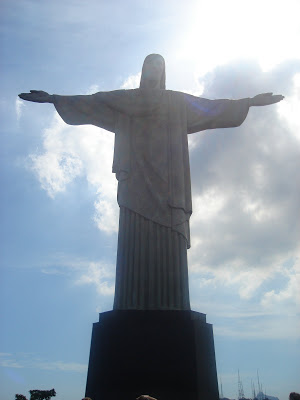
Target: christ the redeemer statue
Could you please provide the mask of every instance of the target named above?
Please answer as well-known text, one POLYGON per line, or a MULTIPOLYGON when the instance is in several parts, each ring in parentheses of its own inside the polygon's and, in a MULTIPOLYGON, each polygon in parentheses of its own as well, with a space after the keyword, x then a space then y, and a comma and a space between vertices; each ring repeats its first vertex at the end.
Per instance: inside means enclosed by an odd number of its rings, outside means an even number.
POLYGON ((144 61, 139 89, 101 92, 91 95, 62 96, 34 90, 18 95, 25 100, 42 103, 53 103, 56 109, 65 122, 72 125, 91 124, 115 133, 115 141, 113 169, 118 181, 118 201, 120 211, 114 310, 190 310, 187 259, 187 249, 190 245, 189 221, 192 211, 190 172, 187 134, 193 133, 207 129, 237 127, 243 123, 251 106, 261 106, 273 104, 282 100, 283 96, 270 93, 260 94, 254 97, 237 100, 210 100, 175 91, 165 90, 165 63, 162 55, 150 54, 144 61))

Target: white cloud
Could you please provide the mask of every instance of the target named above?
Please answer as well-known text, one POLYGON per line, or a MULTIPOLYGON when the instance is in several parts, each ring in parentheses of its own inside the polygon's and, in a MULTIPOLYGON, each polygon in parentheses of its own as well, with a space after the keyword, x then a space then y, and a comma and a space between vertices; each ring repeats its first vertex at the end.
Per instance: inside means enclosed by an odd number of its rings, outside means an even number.
POLYGON ((266 310, 275 314, 282 314, 282 313, 290 315, 300 315, 300 260, 298 259, 295 264, 292 268, 282 268, 281 273, 287 280, 286 286, 280 288, 280 287, 266 292, 263 296, 261 302, 262 307, 266 310))
POLYGON ((212 268, 206 268, 193 264, 190 267, 190 273, 195 276, 200 273, 201 278, 199 279, 198 284, 200 290, 205 287, 211 287, 215 289, 221 290, 225 288, 230 288, 233 292, 238 294, 241 299, 249 300, 255 296, 256 292, 266 280, 273 278, 277 271, 273 269, 257 269, 253 268, 248 270, 241 268, 237 261, 236 265, 228 266, 213 270, 212 268))
POLYGON ((18 98, 17 96, 15 103, 15 112, 16 110, 17 120, 19 121, 22 115, 22 111, 25 106, 25 105, 24 101, 20 100, 19 96, 18 98))
POLYGON ((56 113, 53 117, 52 126, 45 130, 43 141, 43 151, 29 155, 29 166, 36 174, 40 182, 43 189, 47 191, 48 195, 53 198, 59 193, 66 191, 67 186, 78 177, 84 177, 87 181, 94 189, 96 193, 94 220, 99 228, 108 233, 117 231, 118 209, 116 199, 116 193, 117 183, 115 177, 112 173, 113 145, 114 138, 113 134, 93 126, 82 126, 76 127, 66 125, 56 113))
POLYGON ((116 203, 116 199, 111 196, 106 196, 106 198, 102 198, 105 196, 98 195, 98 200, 96 200, 94 204, 95 208, 94 220, 96 223, 99 229, 105 232, 110 233, 118 231, 118 214, 119 210, 115 203, 116 203))
POLYGON ((293 83, 293 88, 291 92, 287 96, 285 100, 279 104, 278 111, 279 115, 283 120, 285 125, 289 126, 289 130, 300 142, 300 122, 299 113, 300 91, 300 73, 294 76, 293 83))
POLYGON ((216 290, 224 295, 227 293, 234 295, 238 295, 240 299, 245 301, 254 300, 260 306, 260 312, 271 314, 276 314, 281 313, 288 301, 290 307, 293 303, 292 309, 294 310, 293 315, 297 313, 300 305, 300 297, 298 288, 300 283, 300 275, 299 258, 294 262, 289 259, 288 266, 286 266, 287 262, 283 264, 279 264, 275 266, 270 266, 263 268, 241 268, 239 264, 214 269, 209 267, 199 267, 199 265, 191 263, 189 268, 190 274, 193 278, 193 285, 199 288, 200 291, 207 290, 205 291, 216 290), (269 290, 270 285, 276 285, 276 291, 273 289, 269 290))
POLYGON ((43 370, 52 370, 64 372, 74 372, 85 373, 87 369, 87 365, 79 363, 58 361, 51 361, 41 360, 40 358, 33 355, 25 355, 22 353, 17 354, 1 353, 0 356, 0 366, 10 368, 29 368, 43 370))
POLYGON ((48 264, 44 265, 42 269, 43 273, 47 274, 67 276, 73 281, 74 285, 93 285, 96 289, 99 295, 104 296, 112 296, 114 293, 115 265, 106 263, 102 261, 93 261, 75 258, 64 254, 56 254, 51 257, 48 257, 48 264))
POLYGON ((225 336, 237 338, 250 339, 299 339, 299 323, 295 323, 295 319, 284 315, 282 318, 267 318, 265 315, 259 318, 235 319, 230 321, 229 319, 223 324, 214 325, 214 333, 219 336, 225 336), (233 321, 233 324, 229 323, 233 321))
POLYGON ((74 372, 85 373, 87 370, 87 365, 85 364, 68 362, 57 361, 53 362, 31 362, 33 363, 27 367, 42 369, 43 370, 53 370, 67 372, 74 372))
MULTIPOLYGON (((270 270, 283 263, 297 252, 300 235, 299 204, 300 182, 297 178, 300 167, 300 144, 295 135, 297 118, 295 113, 293 125, 287 125, 284 120, 290 115, 291 105, 287 106, 288 114, 279 104, 267 107, 252 107, 243 126, 237 128, 196 133, 190 153, 191 157, 193 204, 194 211, 191 218, 192 246, 189 255, 191 270, 201 272, 207 268, 214 270, 218 268, 230 270, 234 267, 238 270, 249 271, 263 269, 270 270)), ((295 103, 292 108, 300 107, 300 100, 294 95, 298 84, 294 77, 300 69, 299 62, 290 61, 278 66, 268 73, 263 73, 257 64, 249 62, 236 62, 217 68, 202 78, 204 85, 204 97, 213 98, 241 98, 261 92, 272 91, 279 93, 283 90, 286 97, 282 103, 288 104, 291 94, 295 103)), ((251 295, 252 291, 249 286, 244 292, 246 296, 251 295)))
POLYGON ((135 75, 132 75, 127 78, 124 82, 121 87, 123 89, 131 89, 138 88, 140 83, 141 74, 140 72, 135 75))
POLYGON ((300 337, 300 300, 299 291, 300 279, 299 258, 271 268, 254 268, 246 270, 239 267, 213 269, 209 268, 202 269, 202 273, 190 271, 191 293, 192 308, 208 315, 209 321, 213 323, 215 333, 221 336, 229 336, 253 339, 295 339, 300 337))
POLYGON ((193 203, 194 207, 197 211, 193 216, 191 220, 191 225, 196 225, 202 221, 209 220, 217 216, 224 206, 225 200, 221 191, 218 191, 218 188, 210 188, 200 195, 193 198, 193 203))
POLYGON ((110 296, 114 294, 114 276, 113 267, 109 266, 102 263, 97 263, 91 262, 93 263, 89 263, 88 267, 81 273, 79 278, 74 282, 79 285, 90 284, 95 285, 99 294, 106 296, 110 296))
POLYGON ((70 147, 70 140, 65 136, 64 125, 61 119, 55 114, 53 118, 52 126, 44 131, 43 139, 43 152, 32 154, 29 157, 31 169, 35 172, 40 182, 43 189, 46 190, 50 197, 54 198, 57 193, 64 191, 68 183, 69 183, 82 172, 82 162, 77 153, 74 145, 70 147))
POLYGON ((0 356, 0 365, 1 367, 10 368, 22 368, 25 366, 18 361, 12 358, 12 354, 8 353, 1 353, 0 356))
POLYGON ((93 94, 98 92, 99 90, 100 92, 100 87, 98 86, 100 85, 94 84, 90 86, 84 94, 87 95, 93 94))

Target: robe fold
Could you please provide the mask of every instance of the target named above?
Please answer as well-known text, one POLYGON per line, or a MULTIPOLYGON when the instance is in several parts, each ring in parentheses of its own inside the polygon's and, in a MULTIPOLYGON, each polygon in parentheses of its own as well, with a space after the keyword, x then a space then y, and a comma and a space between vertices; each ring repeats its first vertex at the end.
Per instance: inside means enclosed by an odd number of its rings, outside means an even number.
POLYGON ((118 180, 118 203, 121 208, 118 247, 115 304, 114 308, 121 309, 189 309, 186 249, 190 247, 189 221, 192 209, 190 171, 187 134, 209 129, 232 127, 240 126, 246 117, 249 109, 249 99, 233 100, 211 100, 200 98, 180 92, 158 89, 134 89, 104 92, 83 96, 64 96, 54 95, 54 104, 58 112, 65 122, 72 125, 91 124, 115 133, 115 140, 113 170, 118 180), (164 258, 167 253, 159 252, 161 247, 156 244, 159 236, 161 243, 169 243, 169 248, 173 249, 159 269, 157 260, 164 258), (179 245, 181 265, 175 268, 176 259, 170 256, 179 245), (154 251, 153 262, 145 260, 141 248, 148 254, 154 251), (165 295, 158 296, 161 300, 157 302, 157 284, 165 295), (131 260, 125 249, 129 246, 135 258, 131 260), (157 232, 155 237, 150 235, 149 226, 157 232), (165 271, 169 271, 170 279, 165 279, 165 271), (143 279, 134 279, 141 275, 143 279))

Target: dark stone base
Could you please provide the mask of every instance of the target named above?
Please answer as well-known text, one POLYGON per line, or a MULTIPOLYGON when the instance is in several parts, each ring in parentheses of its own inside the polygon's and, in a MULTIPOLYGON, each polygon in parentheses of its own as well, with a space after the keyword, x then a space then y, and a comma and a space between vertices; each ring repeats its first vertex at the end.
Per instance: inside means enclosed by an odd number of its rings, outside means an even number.
POLYGON ((212 326, 206 323, 205 314, 189 311, 121 311, 116 310, 100 314, 100 320, 93 327, 86 391, 86 395, 94 400, 133 400, 141 394, 148 394, 160 400, 219 400, 212 326))

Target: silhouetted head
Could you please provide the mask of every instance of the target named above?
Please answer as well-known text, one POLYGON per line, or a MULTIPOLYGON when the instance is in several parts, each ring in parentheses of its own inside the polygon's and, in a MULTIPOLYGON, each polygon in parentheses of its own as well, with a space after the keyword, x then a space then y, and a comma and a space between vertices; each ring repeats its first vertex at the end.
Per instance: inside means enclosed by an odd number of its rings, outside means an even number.
POLYGON ((154 88, 165 89, 166 87, 165 80, 166 82, 165 67, 165 63, 164 59, 161 55, 157 54, 149 54, 145 59, 143 64, 141 77, 140 84, 140 88, 154 88))

